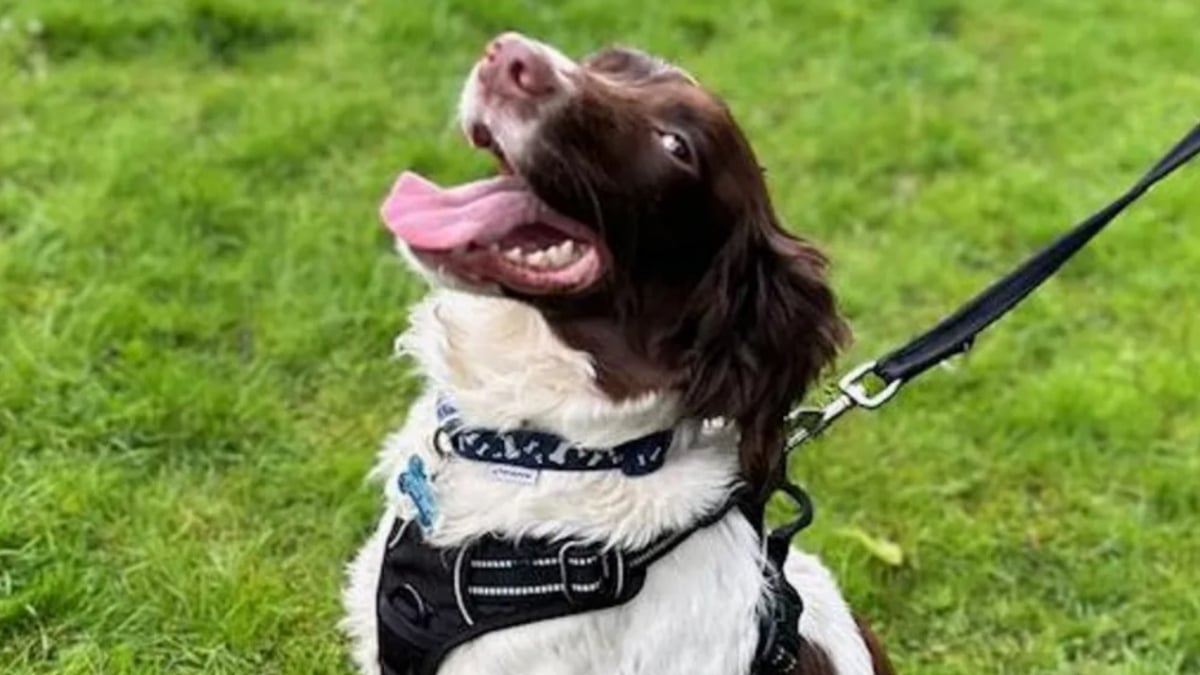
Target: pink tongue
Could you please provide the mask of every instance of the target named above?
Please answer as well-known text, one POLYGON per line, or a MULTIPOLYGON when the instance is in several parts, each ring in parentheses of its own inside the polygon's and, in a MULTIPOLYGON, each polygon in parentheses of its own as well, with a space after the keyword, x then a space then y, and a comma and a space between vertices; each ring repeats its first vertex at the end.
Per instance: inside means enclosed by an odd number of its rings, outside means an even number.
POLYGON ((516 226, 545 218, 547 209, 526 189, 522 180, 513 176, 500 176, 473 182, 449 189, 443 189, 415 173, 405 171, 398 179, 381 208, 382 220, 393 234, 415 249, 430 251, 447 251, 470 243, 487 244, 497 240, 516 226))

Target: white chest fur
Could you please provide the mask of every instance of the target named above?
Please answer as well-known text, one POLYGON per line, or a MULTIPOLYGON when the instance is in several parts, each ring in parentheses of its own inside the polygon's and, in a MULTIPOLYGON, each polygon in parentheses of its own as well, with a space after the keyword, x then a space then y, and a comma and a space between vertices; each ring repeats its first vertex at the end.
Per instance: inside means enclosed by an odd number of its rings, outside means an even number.
MULTIPOLYGON (((434 545, 455 546, 487 532, 545 537, 571 536, 633 549, 645 545, 664 532, 688 527, 723 502, 737 474, 735 429, 681 423, 664 467, 652 474, 632 479, 617 472, 541 472, 533 482, 498 481, 486 464, 441 455, 431 447, 436 424, 433 391, 450 392, 468 424, 503 429, 526 424, 567 437, 584 446, 612 445, 674 424, 679 414, 674 397, 662 393, 614 405, 594 386, 592 366, 586 355, 570 350, 555 338, 537 312, 519 303, 442 291, 434 294, 413 311, 412 327, 398 342, 427 376, 427 393, 414 403, 405 426, 385 443, 375 474, 386 480, 387 510, 377 530, 352 564, 345 599, 348 615, 344 625, 354 643, 354 657, 364 673, 378 673, 374 597, 388 527, 396 514, 412 515, 407 500, 397 493, 392 480, 413 453, 421 454, 433 474, 438 514, 430 540, 434 545)), ((702 529, 649 569, 643 590, 624 606, 504 630, 480 637, 454 650, 442 665, 442 675, 487 673, 497 675, 740 675, 747 672, 757 643, 757 618, 764 599, 763 569, 757 534, 735 511, 710 528, 702 529)), ((842 675, 870 673, 869 656, 831 578, 813 557, 802 556, 789 565, 789 577, 802 576, 807 611, 801 627, 826 649, 842 675)))

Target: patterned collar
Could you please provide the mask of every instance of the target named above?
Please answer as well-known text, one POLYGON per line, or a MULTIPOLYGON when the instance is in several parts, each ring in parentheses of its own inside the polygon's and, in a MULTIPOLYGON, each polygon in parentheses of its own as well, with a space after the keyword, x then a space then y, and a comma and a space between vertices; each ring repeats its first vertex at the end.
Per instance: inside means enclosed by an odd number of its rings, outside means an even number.
POLYGON ((662 467, 673 438, 673 431, 669 429, 655 432, 608 448, 583 448, 553 433, 526 429, 500 431, 465 426, 457 409, 446 396, 438 399, 437 410, 440 432, 446 436, 453 451, 462 457, 473 460, 520 467, 533 470, 584 471, 617 470, 628 476, 640 476, 652 473, 662 467))

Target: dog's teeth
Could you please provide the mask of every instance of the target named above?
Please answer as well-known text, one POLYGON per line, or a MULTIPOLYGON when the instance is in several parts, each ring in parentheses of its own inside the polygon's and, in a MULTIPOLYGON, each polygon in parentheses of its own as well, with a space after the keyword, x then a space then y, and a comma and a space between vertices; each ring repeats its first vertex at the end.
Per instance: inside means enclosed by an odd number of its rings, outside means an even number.
POLYGON ((491 244, 490 249, 498 253, 511 262, 542 270, 565 267, 581 258, 586 250, 586 246, 571 240, 566 240, 556 245, 533 251, 525 252, 519 247, 501 251, 496 244, 491 244))
POLYGON ((585 244, 577 244, 572 241, 568 241, 563 245, 564 255, 566 259, 563 264, 568 264, 573 263, 581 259, 586 251, 585 244))
POLYGON ((583 258, 584 255, 587 249, 585 245, 581 243, 572 242, 569 249, 570 255, 570 261, 573 263, 583 258))
POLYGON ((550 248, 546 252, 547 261, 552 265, 556 267, 562 267, 569 259, 570 255, 561 245, 550 248))
POLYGON ((547 264, 547 252, 540 250, 529 254, 525 257, 525 261, 530 265, 536 267, 545 267, 547 264))

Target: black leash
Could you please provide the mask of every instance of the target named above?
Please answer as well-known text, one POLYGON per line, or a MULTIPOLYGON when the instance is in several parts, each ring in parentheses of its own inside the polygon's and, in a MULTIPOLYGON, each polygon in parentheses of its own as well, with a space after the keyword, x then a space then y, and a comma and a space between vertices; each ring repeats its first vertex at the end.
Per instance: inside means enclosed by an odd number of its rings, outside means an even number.
POLYGON ((1139 199, 1155 184, 1200 153, 1200 126, 1199 124, 1123 195, 1073 228, 1049 246, 1034 255, 930 330, 878 360, 865 363, 852 370, 838 382, 839 396, 823 408, 798 407, 788 414, 787 420, 791 434, 788 443, 789 451, 818 435, 843 414, 856 407, 875 409, 889 401, 902 386, 934 366, 969 349, 978 335, 1011 310, 1041 285, 1131 204, 1139 199), (866 383, 870 375, 882 382, 872 392, 866 383))

